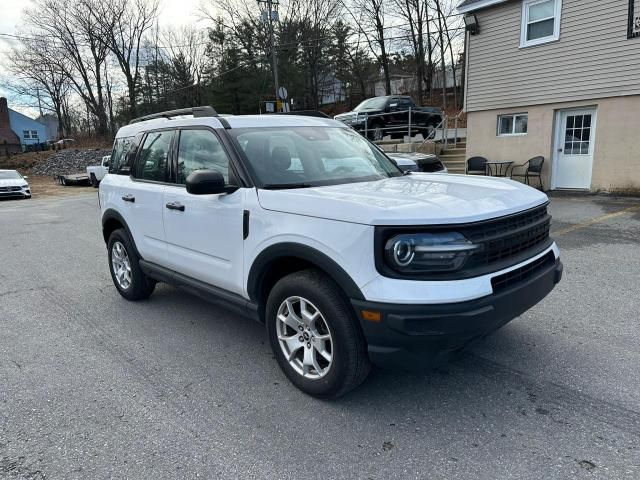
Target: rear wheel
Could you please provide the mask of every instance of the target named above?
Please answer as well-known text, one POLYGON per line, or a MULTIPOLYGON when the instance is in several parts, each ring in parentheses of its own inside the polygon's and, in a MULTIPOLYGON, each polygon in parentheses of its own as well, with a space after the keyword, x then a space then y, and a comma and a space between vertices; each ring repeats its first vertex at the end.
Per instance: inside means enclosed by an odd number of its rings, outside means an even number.
POLYGON ((133 246, 133 242, 127 233, 124 229, 118 229, 111 233, 108 243, 108 255, 110 271, 114 284, 119 293, 126 299, 134 301, 148 298, 152 293, 155 287, 156 282, 145 275, 142 271, 139 264, 139 258, 133 246))
POLYGON ((95 176, 95 174, 91 172, 90 177, 91 184, 94 188, 98 188, 99 186, 99 182, 95 176))
POLYGON ((305 270, 286 276, 276 284, 269 295, 266 311, 266 321, 271 347, 280 366, 291 382, 304 392, 320 398, 336 398, 343 395, 363 382, 370 370, 365 340, 347 298, 336 284, 328 277, 316 270, 305 270))

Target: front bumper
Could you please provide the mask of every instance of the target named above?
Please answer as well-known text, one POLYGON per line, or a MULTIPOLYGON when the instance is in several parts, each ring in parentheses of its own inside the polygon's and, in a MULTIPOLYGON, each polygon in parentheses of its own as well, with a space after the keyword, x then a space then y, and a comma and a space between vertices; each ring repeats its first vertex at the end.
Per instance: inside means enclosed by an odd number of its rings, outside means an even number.
POLYGON ((0 192, 0 199, 24 199, 31 198, 31 191, 29 190, 20 190, 22 191, 0 192))
POLYGON ((563 266, 561 260, 557 258, 548 265, 531 276, 497 293, 471 301, 447 304, 415 305, 393 304, 352 300, 352 304, 360 320, 368 345, 369 356, 372 362, 380 366, 389 366, 412 370, 436 367, 446 362, 454 355, 478 340, 493 332, 530 309, 548 295, 562 278, 563 266), (380 312, 379 321, 364 320, 361 311, 380 312))

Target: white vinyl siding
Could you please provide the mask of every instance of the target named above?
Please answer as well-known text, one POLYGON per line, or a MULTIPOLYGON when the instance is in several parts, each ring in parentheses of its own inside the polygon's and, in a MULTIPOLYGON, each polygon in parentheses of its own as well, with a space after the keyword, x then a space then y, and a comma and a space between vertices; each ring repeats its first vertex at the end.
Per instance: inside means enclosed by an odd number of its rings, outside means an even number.
POLYGON ((498 109, 640 94, 640 64, 637 60, 640 49, 640 39, 627 39, 628 3, 618 0, 562 0, 561 37, 558 41, 528 48, 520 48, 522 2, 514 0, 476 12, 481 34, 469 37, 466 106, 467 111, 498 109))
POLYGON ((522 5, 521 34, 520 47, 527 47, 558 40, 560 36, 560 32, 562 5, 561 0, 523 0, 522 5))
POLYGON ((528 130, 528 113, 521 113, 517 114, 499 115, 497 130, 498 136, 526 135, 528 130))

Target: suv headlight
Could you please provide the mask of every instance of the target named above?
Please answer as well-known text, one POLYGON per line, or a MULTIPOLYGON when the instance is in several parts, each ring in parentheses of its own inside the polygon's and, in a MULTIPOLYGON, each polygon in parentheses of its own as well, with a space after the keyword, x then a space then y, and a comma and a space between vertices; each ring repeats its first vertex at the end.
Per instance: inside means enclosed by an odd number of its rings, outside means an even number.
POLYGON ((421 273, 450 272, 460 270, 464 265, 469 256, 481 249, 480 245, 473 244, 461 234, 456 232, 444 232, 440 233, 430 233, 402 234, 394 236, 387 241, 384 248, 387 265, 399 273, 421 273))

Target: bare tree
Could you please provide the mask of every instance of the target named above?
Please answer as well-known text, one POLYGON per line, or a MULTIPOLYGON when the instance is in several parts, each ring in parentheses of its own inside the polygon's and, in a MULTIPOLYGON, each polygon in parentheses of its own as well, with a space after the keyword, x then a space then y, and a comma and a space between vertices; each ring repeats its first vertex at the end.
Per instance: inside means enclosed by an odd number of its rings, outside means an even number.
POLYGON ((12 75, 13 81, 8 83, 6 87, 22 98, 31 98, 38 101, 38 107, 53 112, 57 118, 59 135, 63 136, 68 133, 71 127, 67 109, 70 90, 70 82, 65 73, 66 68, 61 68, 58 62, 63 60, 55 60, 52 56, 51 44, 41 37, 30 38, 22 37, 17 45, 8 56, 8 67, 12 75))
POLYGON ((391 88, 389 58, 385 33, 385 16, 388 0, 351 0, 350 5, 347 9, 354 23, 365 39, 372 53, 383 70, 385 89, 387 95, 391 95, 391 88))
POLYGON ((160 42, 160 46, 163 51, 163 57, 172 68, 174 77, 181 80, 185 83, 177 87, 185 89, 175 94, 184 96, 184 104, 190 103, 197 104, 201 103, 201 84, 204 74, 208 67, 207 45, 208 45, 206 32, 191 26, 184 26, 178 29, 169 29, 165 31, 160 42), (192 88, 188 91, 188 86, 192 88))
POLYGON ((103 71, 107 55, 107 48, 99 37, 100 28, 96 22, 92 7, 83 0, 34 0, 34 6, 25 11, 26 24, 33 29, 34 36, 47 38, 56 51, 52 53, 58 60, 58 64, 72 84, 73 88, 82 99, 90 113, 96 117, 97 134, 104 135, 108 132, 108 124, 103 87, 103 71))
MULTIPOLYGON (((422 103, 424 92, 424 84, 426 71, 425 64, 425 39, 431 46, 431 40, 429 34, 429 12, 427 0, 394 0, 395 8, 399 18, 403 19, 406 22, 415 62, 417 84, 416 91, 418 102, 422 103), (425 30, 427 30, 427 34, 425 38, 425 30)), ((430 77, 427 81, 427 87, 430 91, 430 77)))
POLYGON ((125 78, 128 90, 129 108, 129 117, 136 117, 138 94, 137 90, 141 73, 140 66, 142 42, 145 35, 153 26, 158 15, 158 0, 111 0, 107 1, 95 0, 81 0, 87 9, 92 14, 95 24, 99 26, 99 37, 105 47, 113 53, 125 78))

